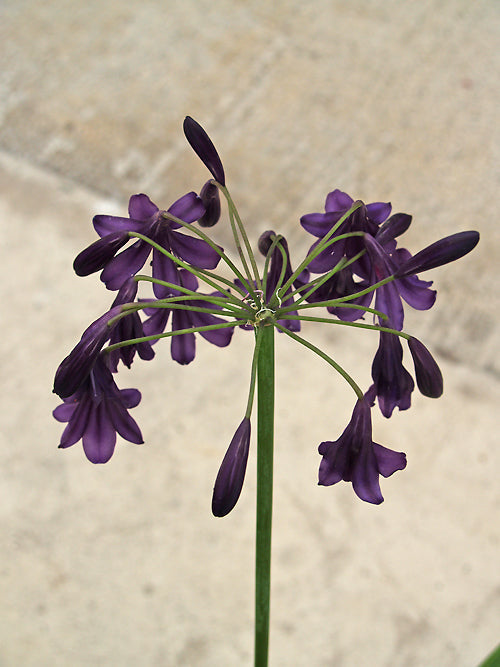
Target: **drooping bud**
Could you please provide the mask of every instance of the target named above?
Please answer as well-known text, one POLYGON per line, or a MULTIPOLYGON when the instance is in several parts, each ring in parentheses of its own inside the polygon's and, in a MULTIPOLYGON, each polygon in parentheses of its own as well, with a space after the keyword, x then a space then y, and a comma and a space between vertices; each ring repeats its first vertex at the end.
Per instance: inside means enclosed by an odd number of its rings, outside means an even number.
POLYGON ((72 351, 61 363, 56 372, 53 391, 63 399, 73 395, 90 373, 96 361, 103 346, 110 336, 112 330, 108 325, 111 319, 121 312, 123 306, 115 306, 90 325, 84 332, 79 342, 72 351))
POLYGON ((427 348, 416 338, 410 337, 407 342, 414 362, 415 372, 418 387, 421 393, 425 396, 433 398, 437 398, 441 396, 443 392, 443 380, 441 372, 436 362, 427 348))
POLYGON ((216 480, 213 492, 212 505, 212 511, 215 517, 222 517, 228 514, 234 507, 240 495, 245 475, 249 449, 251 430, 251 424, 249 418, 245 417, 239 426, 234 435, 220 467, 216 480))

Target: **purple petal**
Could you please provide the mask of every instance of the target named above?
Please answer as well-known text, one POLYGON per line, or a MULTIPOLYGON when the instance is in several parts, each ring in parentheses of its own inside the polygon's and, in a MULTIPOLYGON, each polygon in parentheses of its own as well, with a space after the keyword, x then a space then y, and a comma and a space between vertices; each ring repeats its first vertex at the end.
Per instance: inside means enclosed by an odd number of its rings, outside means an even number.
POLYGON ((99 236, 104 237, 111 233, 123 232, 122 233, 131 231, 136 232, 143 233, 145 225, 143 221, 132 220, 129 218, 104 215, 96 215, 93 219, 93 226, 99 236))
POLYGON ((376 443, 373 443, 373 448, 379 472, 383 477, 387 478, 395 472, 399 470, 403 470, 406 466, 407 463, 405 454, 400 452, 396 452, 376 443))
POLYGON ((121 404, 119 400, 111 400, 107 400, 106 405, 110 421, 117 432, 126 440, 135 444, 143 444, 143 440, 141 432, 136 422, 128 413, 123 404, 121 404))
POLYGON ((141 193, 130 197, 128 209, 130 218, 136 221, 146 221, 148 220, 158 213, 159 209, 150 199, 147 195, 141 193))
POLYGON ((244 418, 234 435, 220 467, 213 490, 212 507, 213 514, 218 517, 222 517, 228 514, 234 507, 239 498, 245 477, 248 456, 251 432, 251 424, 249 418, 244 418))
POLYGON ((85 454, 89 461, 96 464, 101 463, 106 463, 112 456, 116 442, 116 432, 110 419, 106 411, 105 401, 101 401, 90 413, 86 429, 82 438, 83 447, 85 454))
POLYGON ((352 482, 353 488, 358 497, 364 501, 377 505, 383 502, 383 497, 381 493, 379 479, 379 471, 377 465, 377 461, 371 443, 370 446, 362 448, 355 465, 352 474, 352 482))
POLYGON ((309 233, 322 239, 338 221, 341 218, 345 211, 336 211, 325 213, 314 213, 303 215, 300 219, 300 223, 305 230, 309 233))
MULTIPOLYGON (((186 365, 192 362, 195 358, 196 344, 194 333, 185 333, 187 334, 173 335, 171 345, 171 353, 172 359, 182 365, 186 365)), ((173 310, 172 329, 173 331, 191 328, 191 323, 188 314, 182 310, 173 310)))
POLYGON ((55 408, 52 413, 55 419, 60 422, 69 422, 72 418, 75 411, 77 407, 78 403, 74 401, 68 401, 60 405, 55 408))
POLYGON ((119 390, 120 399, 123 405, 128 409, 134 408, 140 403, 141 399, 141 395, 140 391, 134 388, 119 390))
POLYGON ((345 212, 353 205, 354 201, 348 194, 338 189, 336 189, 327 195, 325 205, 325 211, 328 212, 339 211, 343 213, 345 212))
POLYGON ((366 207, 367 214, 371 221, 375 222, 376 224, 380 224, 384 222, 388 217, 391 213, 392 207, 390 203, 377 202, 375 203, 367 204, 366 207))
POLYGON ((139 239, 136 243, 119 254, 110 261, 101 274, 101 279, 109 290, 118 290, 126 280, 135 275, 144 265, 151 250, 151 245, 139 239))
POLYGON ((217 251, 212 248, 207 242, 202 239, 191 237, 181 233, 173 231, 170 236, 171 247, 175 254, 188 263, 200 268, 211 269, 215 268, 218 264, 220 260, 220 256, 217 251))
MULTIPOLYGON (((191 223, 202 217, 205 212, 205 207, 200 197, 194 192, 189 192, 177 200, 168 210, 169 213, 187 223, 191 223)), ((170 226, 171 230, 180 227, 179 223, 171 221, 170 226)))
POLYGON ((66 448, 71 446, 81 439, 87 427, 88 422, 92 407, 91 400, 87 399, 81 401, 77 406, 70 421, 65 428, 62 434, 59 448, 66 448))
POLYGON ((186 138, 195 152, 212 174, 217 182, 224 186, 225 184, 225 175, 222 163, 214 145, 205 131, 193 118, 187 116, 184 121, 183 127, 186 138))

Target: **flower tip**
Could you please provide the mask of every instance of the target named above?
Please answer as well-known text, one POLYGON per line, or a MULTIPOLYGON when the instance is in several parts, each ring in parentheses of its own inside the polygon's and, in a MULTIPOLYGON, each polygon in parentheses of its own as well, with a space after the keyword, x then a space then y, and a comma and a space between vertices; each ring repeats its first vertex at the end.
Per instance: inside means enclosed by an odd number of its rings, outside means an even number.
POLYGON ((184 120, 183 127, 184 133, 189 143, 195 152, 212 174, 217 182, 225 187, 225 175, 221 160, 213 143, 206 132, 199 123, 197 123, 191 116, 186 116, 184 120))

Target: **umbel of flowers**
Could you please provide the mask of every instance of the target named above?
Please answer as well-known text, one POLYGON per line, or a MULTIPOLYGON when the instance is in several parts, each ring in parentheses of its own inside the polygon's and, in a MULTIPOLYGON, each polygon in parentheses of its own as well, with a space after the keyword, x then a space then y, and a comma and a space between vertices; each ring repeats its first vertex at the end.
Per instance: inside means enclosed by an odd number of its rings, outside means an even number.
POLYGON ((415 384, 423 395, 437 399, 444 389, 439 366, 423 343, 403 330, 405 306, 424 311, 432 307, 437 295, 431 284, 416 275, 455 260, 470 252, 480 239, 476 231, 462 231, 439 240, 413 255, 398 242, 411 223, 411 215, 392 212, 390 203, 364 203, 335 188, 326 197, 325 212, 303 214, 299 224, 315 239, 303 260, 292 262, 285 237, 271 230, 264 233, 256 244, 264 259, 260 268, 227 187, 222 163, 210 138, 199 124, 188 116, 184 122, 185 137, 213 176, 197 193, 190 191, 162 210, 143 193, 131 196, 127 216, 96 215, 92 222, 99 238, 74 259, 74 271, 82 277, 99 271, 102 282, 114 295, 109 310, 92 323, 56 371, 53 390, 63 401, 52 413, 58 421, 66 423, 59 447, 68 448, 81 440, 86 457, 93 463, 106 463, 114 453, 117 434, 133 444, 144 443, 140 428, 129 412, 142 400, 138 389, 119 389, 115 380, 122 365, 129 368, 137 356, 149 362, 155 357, 154 344, 162 338, 170 338, 172 360, 187 365, 195 359, 197 336, 219 347, 228 347, 237 327, 250 337, 254 348, 247 407, 224 457, 215 482, 211 508, 215 516, 224 516, 234 508, 242 489, 251 439, 251 416, 257 368, 263 332, 270 326, 316 353, 347 380, 356 395, 351 420, 337 439, 320 443, 319 484, 329 486, 343 480, 351 483, 359 499, 379 505, 383 500, 378 480, 406 467, 406 455, 373 441, 371 415, 375 403, 388 419, 396 408, 408 410, 415 384), (325 326, 338 325, 360 327, 379 333, 379 345, 371 366, 372 383, 364 392, 336 361, 300 336, 300 322, 313 320, 325 326), (229 220, 240 262, 238 266, 204 231, 218 222, 221 212, 220 194, 227 202, 229 220), (413 362, 414 375, 403 365, 403 342, 407 345, 413 362), (215 271, 222 261, 233 271, 233 281, 221 276, 215 271), (137 297, 139 283, 151 284, 149 297, 137 297))

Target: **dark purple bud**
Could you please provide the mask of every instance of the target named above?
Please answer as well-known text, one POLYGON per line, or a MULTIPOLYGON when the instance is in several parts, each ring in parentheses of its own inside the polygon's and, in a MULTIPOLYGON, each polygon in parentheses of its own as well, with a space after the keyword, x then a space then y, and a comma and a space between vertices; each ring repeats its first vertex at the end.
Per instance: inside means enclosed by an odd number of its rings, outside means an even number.
POLYGON ((268 230, 261 234, 258 241, 258 248, 260 253, 265 257, 267 254, 272 244, 274 238, 277 234, 272 230, 268 230))
POLYGON ((412 220, 412 216, 402 213, 396 213, 383 223, 377 232, 375 237, 379 244, 384 245, 388 242, 393 240, 405 232, 409 227, 412 220))
POLYGON ((436 398, 440 397, 443 392, 443 380, 441 372, 436 362, 427 348, 416 338, 410 337, 408 340, 408 344, 414 363, 415 373, 418 387, 421 393, 427 397, 436 398))
POLYGON ((454 234, 444 238, 432 244, 419 252, 399 267, 395 274, 396 278, 402 278, 416 274, 426 270, 429 270, 456 260, 470 252, 477 244, 479 240, 479 233, 476 231, 466 231, 454 234))
POLYGON ((239 426, 234 435, 219 470, 214 487, 212 502, 212 511, 215 517, 222 517, 228 514, 234 507, 240 495, 245 475, 249 449, 251 430, 251 424, 249 419, 245 417, 239 426))
POLYGON ((102 269, 111 261, 119 249, 125 245, 129 239, 128 232, 114 232, 99 239, 81 252, 75 259, 73 265, 75 272, 78 276, 86 276, 102 269))
POLYGON ((212 174, 217 182, 225 187, 225 176, 223 167, 219 156, 215 147, 204 129, 191 117, 187 116, 184 121, 183 127, 185 135, 192 148, 212 174))
POLYGON ((217 223, 220 217, 221 207, 218 187, 212 181, 207 181, 200 192, 200 198, 205 208, 205 213, 198 220, 198 224, 203 227, 211 227, 217 223))
POLYGON ((110 336, 112 330, 108 325, 109 321, 121 312, 121 306, 115 306, 90 325, 82 335, 81 339, 72 351, 61 363, 56 372, 53 391, 64 399, 75 393, 88 376, 94 365, 104 344, 110 336))

